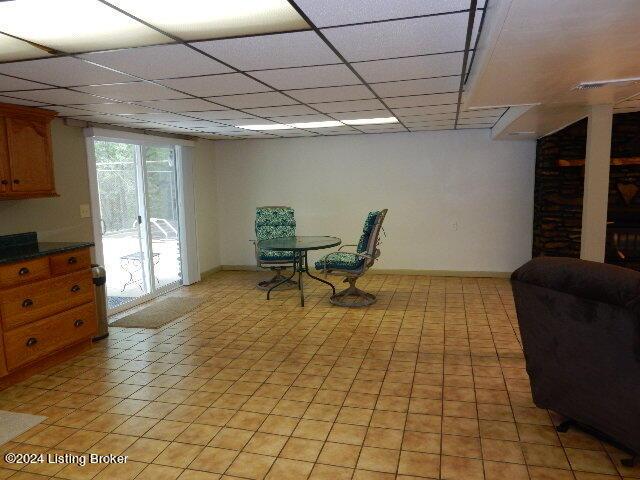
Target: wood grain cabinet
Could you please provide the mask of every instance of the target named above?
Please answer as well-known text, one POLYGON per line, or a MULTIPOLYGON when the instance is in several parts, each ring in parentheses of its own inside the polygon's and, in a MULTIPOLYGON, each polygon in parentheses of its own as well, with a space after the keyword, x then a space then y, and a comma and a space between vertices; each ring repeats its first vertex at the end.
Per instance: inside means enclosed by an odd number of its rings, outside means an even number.
POLYGON ((57 112, 41 109, 0 103, 0 199, 10 199, 55 196, 51 141, 51 122, 57 112))
POLYGON ((95 299, 90 262, 90 253, 88 247, 32 259, 0 265, 0 377, 10 375, 26 366, 35 364, 55 353, 81 343, 89 344, 97 329, 97 321, 95 299))

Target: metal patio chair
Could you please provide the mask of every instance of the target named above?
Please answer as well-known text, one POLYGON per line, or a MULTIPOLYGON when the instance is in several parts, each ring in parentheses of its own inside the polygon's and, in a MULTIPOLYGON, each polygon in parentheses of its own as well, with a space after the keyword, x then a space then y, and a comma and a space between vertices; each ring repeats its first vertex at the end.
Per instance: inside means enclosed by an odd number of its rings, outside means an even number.
POLYGON ((315 268, 327 274, 345 276, 344 282, 349 283, 349 287, 344 290, 333 295, 330 299, 332 304, 348 307, 361 307, 373 304, 376 300, 375 295, 356 288, 356 282, 374 263, 380 255, 379 242, 379 235, 382 228, 382 224, 387 213, 387 209, 379 211, 373 211, 369 213, 364 223, 363 232, 357 245, 343 245, 336 251, 324 256, 315 263, 315 268), (356 252, 342 252, 344 247, 356 247, 356 252))
MULTIPOLYGON (((257 284, 258 289, 266 290, 285 279, 281 272, 293 266, 293 252, 287 251, 271 251, 258 248, 258 241, 276 238, 295 236, 296 232, 296 225, 293 208, 284 206, 263 206, 256 209, 255 231, 257 240, 252 240, 255 248, 256 261, 258 268, 269 269, 276 273, 271 279, 262 281, 257 284)), ((297 282, 289 280, 277 288, 284 289, 297 287, 297 282)))

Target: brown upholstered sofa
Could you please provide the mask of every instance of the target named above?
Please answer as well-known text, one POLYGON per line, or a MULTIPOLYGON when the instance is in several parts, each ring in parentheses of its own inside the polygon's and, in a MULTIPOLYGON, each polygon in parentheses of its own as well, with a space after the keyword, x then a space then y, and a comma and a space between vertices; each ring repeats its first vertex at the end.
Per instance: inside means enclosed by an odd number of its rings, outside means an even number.
POLYGON ((541 257, 528 262, 513 273, 512 284, 526 361, 534 402, 538 407, 550 409, 583 425, 598 431, 636 454, 640 453, 640 272, 616 266, 567 258, 541 257))

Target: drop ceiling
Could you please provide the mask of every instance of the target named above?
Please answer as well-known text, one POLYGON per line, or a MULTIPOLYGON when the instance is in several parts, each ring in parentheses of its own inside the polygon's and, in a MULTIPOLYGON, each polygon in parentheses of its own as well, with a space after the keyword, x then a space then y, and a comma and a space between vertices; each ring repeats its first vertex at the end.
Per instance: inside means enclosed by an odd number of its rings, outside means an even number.
POLYGON ((214 2, 153 0, 13 0, 0 2, 0 101, 48 108, 67 118, 213 139, 264 138, 479 128, 492 128, 506 109, 496 108, 480 114, 468 111, 458 101, 467 98, 460 81, 466 55, 466 75, 470 72, 485 13, 485 1, 459 0, 218 0, 214 2), (328 128, 302 127, 285 130, 251 131, 242 126, 355 120, 395 117, 399 122, 374 125, 347 125, 342 123, 328 128))

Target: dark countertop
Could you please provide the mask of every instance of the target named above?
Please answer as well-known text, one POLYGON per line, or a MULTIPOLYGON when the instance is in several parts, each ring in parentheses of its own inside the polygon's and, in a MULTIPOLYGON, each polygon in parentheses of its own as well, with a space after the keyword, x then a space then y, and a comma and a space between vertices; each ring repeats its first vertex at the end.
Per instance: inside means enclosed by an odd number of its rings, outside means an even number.
POLYGON ((0 246, 0 264, 12 263, 58 253, 80 249, 94 246, 94 242, 39 242, 27 244, 6 246, 0 246))

